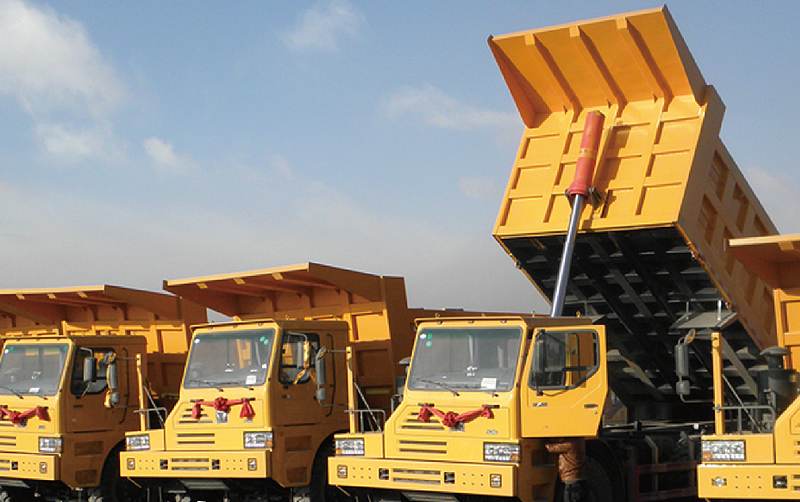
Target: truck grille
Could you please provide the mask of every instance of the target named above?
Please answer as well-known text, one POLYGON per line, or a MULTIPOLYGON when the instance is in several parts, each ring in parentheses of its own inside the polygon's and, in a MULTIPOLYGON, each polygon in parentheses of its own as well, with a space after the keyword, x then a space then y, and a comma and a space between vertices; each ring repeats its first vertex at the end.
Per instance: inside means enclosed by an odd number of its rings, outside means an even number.
POLYGON ((409 413, 406 417, 404 421, 400 426, 401 430, 412 431, 440 431, 445 430, 445 426, 441 425, 439 418, 433 417, 427 422, 424 422, 418 419, 418 413, 409 413))
MULTIPOLYGON (((188 458, 180 459, 176 458, 169 462, 170 470, 175 471, 207 471, 211 470, 211 461, 207 458, 196 458, 198 459, 188 458)), ((216 468, 218 469, 218 460, 216 468)))
POLYGON ((177 444, 182 446, 195 445, 207 445, 211 446, 215 444, 215 434, 211 432, 209 433, 177 433, 177 444))
POLYGON ((413 483, 423 485, 442 485, 442 475, 441 471, 437 470, 399 469, 392 469, 392 481, 399 482, 413 483))
POLYGON ((205 410, 202 410, 199 419, 194 419, 191 415, 192 411, 192 407, 191 406, 184 408, 180 416, 178 423, 182 425, 207 424, 214 423, 213 415, 209 415, 205 410))
POLYGON ((417 453, 432 454, 447 455, 447 441, 435 441, 413 440, 406 440, 399 440, 399 451, 405 453, 417 453))
POLYGON ((17 440, 16 436, 0 436, 0 447, 9 448, 15 448, 17 445, 17 440))

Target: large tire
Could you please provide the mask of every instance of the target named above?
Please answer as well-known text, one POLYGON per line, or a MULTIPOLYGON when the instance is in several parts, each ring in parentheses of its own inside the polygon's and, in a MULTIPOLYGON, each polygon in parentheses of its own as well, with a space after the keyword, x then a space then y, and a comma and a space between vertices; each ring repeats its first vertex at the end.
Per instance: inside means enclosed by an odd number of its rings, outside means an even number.
POLYGON ((612 485, 607 473, 603 468, 596 460, 589 458, 585 466, 586 474, 587 502, 614 502, 612 485))
POLYGON ((106 461, 102 473, 100 486, 93 488, 88 491, 87 502, 135 502, 145 500, 145 491, 133 484, 129 479, 120 477, 119 455, 120 449, 114 448, 106 461))
POLYGON ((322 444, 314 459, 312 467, 310 490, 310 498, 311 502, 342 502, 348 499, 337 487, 328 484, 328 458, 334 456, 334 446, 333 441, 329 440, 322 444))
POLYGON ((24 489, 0 488, 0 502, 34 502, 37 498, 32 490, 24 489))

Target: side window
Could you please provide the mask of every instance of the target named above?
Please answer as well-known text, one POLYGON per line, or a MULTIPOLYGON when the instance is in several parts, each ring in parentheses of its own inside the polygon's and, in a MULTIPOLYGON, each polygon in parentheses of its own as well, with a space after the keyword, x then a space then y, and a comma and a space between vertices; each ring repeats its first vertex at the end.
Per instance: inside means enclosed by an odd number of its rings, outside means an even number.
POLYGON ((97 394, 104 392, 108 387, 106 379, 107 369, 115 354, 114 350, 109 348, 78 348, 71 373, 70 388, 72 394, 78 396, 97 394), (96 358, 95 374, 95 378, 91 383, 84 382, 84 360, 92 357, 96 358))
POLYGON ((286 332, 283 336, 281 350, 281 354, 279 372, 279 382, 287 385, 304 383, 310 381, 310 370, 313 366, 316 355, 320 347, 320 338, 318 334, 314 333, 302 333, 286 332))
POLYGON ((559 332, 543 330, 537 333, 534 345, 534 358, 538 358, 542 363, 538 369, 534 366, 531 372, 529 382, 530 387, 535 389, 544 388, 573 388, 579 386, 596 372, 599 362, 599 346, 596 332, 592 331, 580 332, 559 332))

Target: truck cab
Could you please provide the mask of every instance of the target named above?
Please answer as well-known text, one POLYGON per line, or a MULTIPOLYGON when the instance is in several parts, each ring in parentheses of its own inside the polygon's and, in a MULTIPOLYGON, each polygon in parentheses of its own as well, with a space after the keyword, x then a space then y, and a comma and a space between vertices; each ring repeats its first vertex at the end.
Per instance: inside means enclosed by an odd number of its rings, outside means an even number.
POLYGON ((508 317, 492 318, 435 319, 420 321, 402 402, 390 417, 383 432, 354 430, 336 436, 336 457, 329 460, 329 480, 346 491, 397 500, 401 494, 409 500, 424 500, 427 492, 457 496, 516 497, 526 502, 552 497, 557 484, 556 466, 545 445, 566 438, 593 438, 597 434, 608 390, 605 360, 605 334, 602 326, 594 326, 589 318, 508 317))
POLYGON ((119 478, 118 454, 124 444, 125 432, 138 429, 136 356, 153 369, 149 373, 156 398, 165 407, 174 396, 188 345, 188 331, 182 319, 205 320, 205 310, 170 295, 110 286, 93 287, 35 290, 0 291, 0 319, 4 341, 0 363, 0 429, 3 439, 0 443, 0 496, 5 500, 30 500, 35 494, 46 500, 68 500, 79 497, 89 500, 124 500, 135 496, 135 487, 119 478))
MULTIPOLYGON (((314 473, 314 457, 326 438, 335 431, 347 427, 348 419, 342 411, 347 398, 344 388, 345 375, 343 354, 328 359, 330 367, 316 363, 322 349, 333 352, 344 351, 348 343, 349 325, 342 321, 300 320, 265 320, 195 326, 179 402, 162 429, 129 433, 127 440, 127 451, 123 453, 123 474, 146 478, 145 483, 167 492, 213 491, 247 493, 265 490, 284 491, 282 487, 307 486, 321 473, 314 473), (340 390, 320 400, 318 382, 338 379, 340 390)), ((321 483, 312 489, 323 489, 321 483)))

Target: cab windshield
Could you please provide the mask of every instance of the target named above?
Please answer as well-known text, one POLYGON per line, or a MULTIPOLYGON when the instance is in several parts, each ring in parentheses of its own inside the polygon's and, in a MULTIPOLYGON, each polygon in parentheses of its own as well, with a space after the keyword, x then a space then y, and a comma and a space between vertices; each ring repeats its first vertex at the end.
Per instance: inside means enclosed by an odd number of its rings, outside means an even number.
POLYGON ((269 364, 275 332, 272 328, 262 330, 236 330, 197 334, 193 339, 184 380, 184 388, 217 388, 233 386, 247 387, 265 384, 269 368, 269 364))
POLYGON ((408 379, 408 388, 414 390, 430 390, 449 391, 454 394, 463 391, 480 391, 492 393, 496 391, 508 391, 513 387, 518 362, 522 331, 520 327, 475 327, 471 328, 427 328, 420 331, 417 336, 414 355, 408 379))
POLYGON ((56 394, 60 386, 60 382, 69 352, 69 346, 65 344, 6 344, 0 359, 0 395, 14 395, 18 396, 31 395, 52 396, 56 394))

